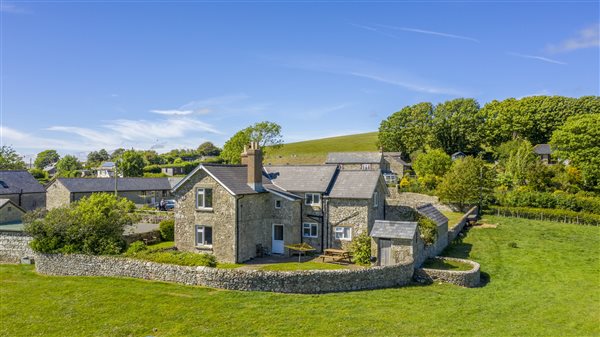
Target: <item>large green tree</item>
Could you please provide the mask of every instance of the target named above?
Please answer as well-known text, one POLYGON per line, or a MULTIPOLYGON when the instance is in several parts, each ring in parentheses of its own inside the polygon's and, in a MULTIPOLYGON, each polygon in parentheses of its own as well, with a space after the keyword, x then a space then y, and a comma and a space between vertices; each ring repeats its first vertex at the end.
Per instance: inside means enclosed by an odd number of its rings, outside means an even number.
POLYGON ((230 138, 224 145, 223 150, 219 156, 225 161, 232 164, 239 164, 241 161, 241 154, 245 145, 247 145, 251 142, 258 142, 263 149, 263 153, 267 151, 267 146, 274 147, 279 147, 282 143, 281 128, 278 124, 270 122, 260 122, 239 131, 230 138))
POLYGON ((538 167, 540 160, 534 152, 532 144, 529 141, 518 138, 501 144, 497 149, 496 154, 498 162, 498 167, 501 173, 501 181, 510 187, 528 185, 534 172, 538 167))
POLYGON ((403 159, 408 159, 409 155, 414 152, 421 149, 427 144, 431 142, 432 132, 433 104, 426 102, 411 106, 407 106, 390 116, 380 124, 378 136, 379 143, 385 151, 397 151, 402 152, 403 159))
POLYGON ((66 155, 57 162, 56 168, 58 176, 63 177, 72 177, 76 175, 77 170, 82 169, 82 165, 80 161, 75 156, 71 155, 66 155))
POLYGON ((211 142, 205 142, 200 145, 197 149, 198 154, 204 156, 218 156, 222 150, 217 147, 211 142))
POLYGON ((118 162, 118 171, 123 174, 124 177, 143 177, 143 169, 147 163, 144 159, 143 154, 132 149, 126 151, 122 154, 121 158, 118 162))
POLYGON ((49 149, 51 150, 46 150, 39 153, 38 154, 34 162, 34 166, 39 169, 42 169, 47 166, 56 163, 60 160, 60 155, 58 154, 56 150, 53 150, 49 149))
POLYGON ((463 210, 466 206, 477 205, 481 199, 483 204, 490 199, 493 193, 493 189, 495 184, 495 171, 488 166, 483 159, 468 156, 454 161, 451 169, 444 177, 442 181, 437 188, 437 194, 441 200, 447 203, 454 204, 463 210))
POLYGON ((427 175, 431 175, 441 177, 445 175, 452 165, 452 161, 450 156, 440 149, 433 149, 426 152, 418 154, 413 161, 412 166, 415 172, 419 177, 423 177, 427 175))
POLYGON ((568 159, 572 165, 580 169, 583 179, 583 183, 586 188, 598 188, 600 183, 600 113, 578 115, 568 118, 565 124, 559 128, 552 134, 551 143, 551 147, 554 151, 553 156, 563 160, 568 159))
POLYGON ((87 166, 90 167, 95 167, 99 166, 103 162, 110 160, 110 156, 106 150, 102 149, 98 151, 93 151, 88 154, 87 159, 87 166))
POLYGON ((26 169, 26 165, 22 158, 12 147, 4 145, 0 147, 0 170, 21 170, 26 169))
POLYGON ((479 112, 480 108, 478 102, 474 99, 460 98, 438 104, 435 108, 432 122, 435 145, 441 147, 446 153, 451 154, 460 151, 469 154, 475 154, 480 151, 481 137, 481 127, 484 122, 483 118, 479 112))

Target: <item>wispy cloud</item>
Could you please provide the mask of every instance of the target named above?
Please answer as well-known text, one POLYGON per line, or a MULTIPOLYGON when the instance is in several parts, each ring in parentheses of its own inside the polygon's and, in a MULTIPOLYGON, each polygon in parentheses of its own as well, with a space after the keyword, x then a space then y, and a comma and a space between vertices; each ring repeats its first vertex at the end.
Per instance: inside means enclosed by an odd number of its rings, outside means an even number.
POLYGON ((174 109, 154 109, 149 111, 152 113, 171 116, 182 116, 195 114, 202 115, 211 113, 222 109, 227 106, 246 99, 250 97, 244 94, 237 94, 235 95, 227 95, 192 101, 174 109))
POLYGON ((506 54, 512 56, 524 58, 537 60, 555 64, 566 65, 567 63, 560 61, 540 56, 523 54, 511 52, 507 52, 506 54))
POLYGON ((550 44, 546 47, 546 51, 553 53, 569 52, 580 49, 591 48, 600 46, 600 23, 596 23, 578 31, 576 36, 565 40, 557 44, 550 44))
POLYGON ((0 12, 6 13, 17 14, 28 14, 32 13, 29 10, 11 3, 8 3, 4 1, 0 2, 0 12))
POLYGON ((178 115, 180 116, 193 114, 195 112, 192 110, 151 110, 150 112, 162 115, 178 115))
POLYGON ((422 34, 431 35, 448 38, 455 39, 465 40, 478 43, 480 42, 478 39, 471 37, 442 32, 413 28, 405 27, 401 27, 386 25, 377 24, 376 26, 389 29, 391 30, 395 30, 409 32, 422 34))

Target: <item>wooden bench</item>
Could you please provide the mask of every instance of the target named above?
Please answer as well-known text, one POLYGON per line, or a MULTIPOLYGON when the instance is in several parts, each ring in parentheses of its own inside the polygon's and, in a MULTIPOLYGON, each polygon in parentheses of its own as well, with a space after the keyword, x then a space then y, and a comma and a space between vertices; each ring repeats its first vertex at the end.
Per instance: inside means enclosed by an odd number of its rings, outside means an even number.
POLYGON ((349 263, 351 263, 351 253, 348 251, 336 249, 325 249, 323 254, 318 257, 322 259, 322 262, 325 262, 325 259, 330 259, 333 261, 338 262, 344 260, 345 260, 349 263))

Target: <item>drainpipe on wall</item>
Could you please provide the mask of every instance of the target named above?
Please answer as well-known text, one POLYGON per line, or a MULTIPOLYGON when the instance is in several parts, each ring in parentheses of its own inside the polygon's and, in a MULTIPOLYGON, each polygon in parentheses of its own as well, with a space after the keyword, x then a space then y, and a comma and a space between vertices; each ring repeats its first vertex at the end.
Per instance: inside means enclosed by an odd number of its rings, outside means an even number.
POLYGON ((235 237, 235 251, 236 249, 235 263, 239 263, 239 239, 240 235, 239 224, 241 217, 242 205, 240 204, 240 200, 245 196, 243 195, 239 196, 241 197, 236 197, 235 202, 236 215, 235 220, 235 232, 236 230, 235 237))
POLYGON ((20 191, 18 197, 18 206, 20 206, 21 208, 22 204, 22 199, 23 189, 20 189, 20 191))
POLYGON ((303 243, 303 207, 304 200, 301 200, 300 203, 300 243, 303 243))
POLYGON ((323 252, 325 248, 326 250, 325 244, 325 240, 326 230, 325 232, 326 216, 324 215, 328 214, 328 199, 324 199, 322 214, 321 225, 321 249, 323 252))

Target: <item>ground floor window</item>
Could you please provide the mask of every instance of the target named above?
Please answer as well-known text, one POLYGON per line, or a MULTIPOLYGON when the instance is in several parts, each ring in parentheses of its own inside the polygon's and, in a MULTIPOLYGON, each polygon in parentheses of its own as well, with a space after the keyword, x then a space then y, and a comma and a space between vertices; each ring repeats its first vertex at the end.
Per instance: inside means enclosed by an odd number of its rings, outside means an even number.
POLYGON ((310 237, 314 238, 318 237, 318 224, 316 223, 303 223, 303 237, 310 237))
POLYGON ((352 236, 352 229, 351 227, 347 227, 337 226, 339 227, 334 227, 334 229, 335 239, 344 240, 351 240, 352 236))
POLYGON ((212 246, 212 227, 208 226, 200 225, 196 225, 196 245, 199 246, 212 246))

